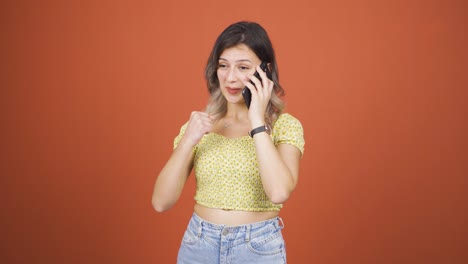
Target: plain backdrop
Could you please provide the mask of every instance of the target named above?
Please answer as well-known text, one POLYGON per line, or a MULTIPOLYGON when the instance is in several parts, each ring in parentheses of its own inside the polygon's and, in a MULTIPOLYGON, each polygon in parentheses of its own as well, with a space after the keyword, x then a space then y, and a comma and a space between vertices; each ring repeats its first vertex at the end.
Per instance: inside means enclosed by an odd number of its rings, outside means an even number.
POLYGON ((208 98, 203 72, 210 51, 218 34, 230 24, 242 20, 257 21, 267 29, 277 54, 281 82, 286 92, 287 111, 300 119, 304 127, 306 143, 298 186, 282 212, 289 263, 467 263, 468 223, 467 209, 468 161, 467 97, 468 79, 467 2, 462 0, 414 0, 206 1, 35 1, 20 0, 0 2, 1 161, 0 200, 0 263, 174 263, 182 236, 192 212, 195 179, 191 176, 180 199, 174 208, 164 213, 156 213, 151 206, 152 188, 157 175, 171 153, 174 138, 193 110, 203 110, 208 98))

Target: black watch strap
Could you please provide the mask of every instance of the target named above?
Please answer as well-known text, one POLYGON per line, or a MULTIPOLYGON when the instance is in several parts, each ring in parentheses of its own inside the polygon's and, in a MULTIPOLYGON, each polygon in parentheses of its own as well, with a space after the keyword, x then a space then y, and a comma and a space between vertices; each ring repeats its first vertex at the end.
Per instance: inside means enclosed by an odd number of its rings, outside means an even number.
POLYGON ((268 130, 268 127, 265 125, 258 127, 252 130, 248 133, 250 137, 254 138, 253 137, 254 135, 258 133, 265 132, 269 131, 268 130))

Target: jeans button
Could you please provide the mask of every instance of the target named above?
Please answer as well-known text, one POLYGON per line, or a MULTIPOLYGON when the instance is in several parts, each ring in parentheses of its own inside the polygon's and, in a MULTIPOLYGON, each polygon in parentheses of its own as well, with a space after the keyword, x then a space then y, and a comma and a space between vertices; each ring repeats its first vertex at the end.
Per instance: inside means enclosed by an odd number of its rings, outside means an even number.
POLYGON ((225 236, 229 234, 229 230, 228 229, 224 229, 222 233, 223 236, 225 236))

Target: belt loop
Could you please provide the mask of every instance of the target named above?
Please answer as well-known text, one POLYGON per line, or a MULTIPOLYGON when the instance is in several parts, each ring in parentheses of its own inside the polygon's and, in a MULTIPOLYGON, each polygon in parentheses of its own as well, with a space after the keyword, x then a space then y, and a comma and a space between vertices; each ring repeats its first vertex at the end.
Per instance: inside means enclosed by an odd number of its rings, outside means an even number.
POLYGON ((246 232, 245 241, 248 242, 250 241, 250 233, 251 225, 247 225, 246 228, 247 229, 246 232))
POLYGON ((197 233, 198 237, 201 237, 202 233, 202 227, 203 229, 202 223, 203 225, 203 220, 201 220, 198 227, 198 235, 197 233))
POLYGON ((279 223, 278 223, 280 228, 283 229, 284 229, 285 225, 281 217, 278 217, 279 223))

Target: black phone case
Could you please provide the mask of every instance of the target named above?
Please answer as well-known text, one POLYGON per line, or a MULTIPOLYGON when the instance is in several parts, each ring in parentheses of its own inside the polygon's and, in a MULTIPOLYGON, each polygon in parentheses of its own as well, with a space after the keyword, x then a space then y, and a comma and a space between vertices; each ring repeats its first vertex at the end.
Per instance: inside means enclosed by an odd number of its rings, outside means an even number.
MULTIPOLYGON (((247 86, 243 88, 242 95, 246 104, 248 108, 250 107, 251 99, 251 92, 250 90, 247 86)), ((269 70, 268 69, 267 64, 266 62, 262 62, 260 66, 261 69, 266 72, 268 78, 271 80, 271 74, 269 70)), ((253 75, 261 81, 263 81, 262 80, 258 72, 256 71, 253 75)), ((251 80, 250 82, 254 85, 254 84, 251 80)))

